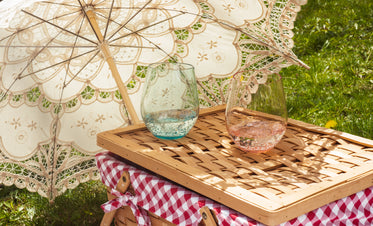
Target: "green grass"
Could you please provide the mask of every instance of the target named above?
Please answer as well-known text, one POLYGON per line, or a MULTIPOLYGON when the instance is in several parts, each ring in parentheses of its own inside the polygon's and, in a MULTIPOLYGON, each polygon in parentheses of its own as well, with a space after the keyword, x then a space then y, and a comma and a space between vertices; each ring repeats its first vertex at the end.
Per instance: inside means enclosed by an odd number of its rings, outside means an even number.
POLYGON ((357 1, 349 0, 340 1, 336 0, 331 1, 313 0, 304 6, 299 14, 293 30, 296 34, 294 38, 295 44, 294 51, 298 57, 312 68, 308 70, 294 66, 282 70, 287 98, 289 117, 311 123, 316 125, 323 126, 330 120, 334 120, 338 123, 334 129, 372 139, 373 135, 373 41, 373 2, 369 0, 361 0, 357 1))
MULTIPOLYGON (((311 123, 316 125, 323 126, 330 120, 335 120, 337 124, 334 129, 373 139, 373 118, 372 114, 373 102, 373 2, 369 0, 309 0, 298 15, 294 30, 295 34, 294 40, 295 44, 294 51, 299 58, 312 68, 308 70, 294 66, 285 69, 281 72, 286 92, 289 117, 311 123)), ((12 187, 0 187, 0 225, 98 225, 103 215, 100 205, 106 201, 105 189, 101 183, 93 181, 88 183, 81 184, 77 189, 71 190, 56 198, 54 204, 50 204, 47 199, 41 198, 38 194, 32 193, 12 187)))
POLYGON ((107 201, 106 191, 104 185, 98 181, 92 181, 81 184, 76 188, 68 191, 55 199, 54 203, 50 203, 47 199, 42 197, 36 193, 31 193, 24 189, 18 189, 13 186, 7 187, 0 187, 0 225, 12 225, 16 226, 23 225, 33 225, 37 226, 50 225, 99 225, 104 214, 100 206, 107 201))

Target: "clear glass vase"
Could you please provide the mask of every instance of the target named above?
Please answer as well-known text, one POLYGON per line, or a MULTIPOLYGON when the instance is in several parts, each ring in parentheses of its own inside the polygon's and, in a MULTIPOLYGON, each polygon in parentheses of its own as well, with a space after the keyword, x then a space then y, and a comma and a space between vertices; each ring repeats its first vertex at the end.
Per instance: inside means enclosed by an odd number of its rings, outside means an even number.
POLYGON ((141 102, 141 114, 146 126, 153 135, 162 139, 176 139, 184 137, 194 125, 198 117, 199 111, 199 101, 196 80, 193 65, 182 63, 167 63, 158 63, 149 65, 146 76, 146 80, 141 102))
POLYGON ((271 150, 281 139, 285 132, 287 123, 287 115, 286 102, 281 77, 277 74, 269 75, 264 84, 259 84, 254 77, 245 75, 241 73, 234 76, 231 81, 226 110, 226 125, 229 134, 237 146, 244 151, 256 153, 261 153, 271 150))

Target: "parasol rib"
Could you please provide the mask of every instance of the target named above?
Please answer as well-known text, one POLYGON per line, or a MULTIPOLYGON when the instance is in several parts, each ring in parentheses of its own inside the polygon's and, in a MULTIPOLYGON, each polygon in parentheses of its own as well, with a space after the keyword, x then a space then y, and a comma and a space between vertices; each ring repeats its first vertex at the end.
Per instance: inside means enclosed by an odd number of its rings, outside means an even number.
POLYGON ((97 23, 94 12, 90 10, 88 10, 87 12, 86 10, 86 15, 101 44, 101 49, 105 57, 106 62, 107 62, 117 85, 120 93, 123 99, 130 117, 133 124, 137 124, 141 123, 137 115, 133 105, 130 99, 126 89, 122 80, 121 80, 119 72, 112 56, 110 52, 108 44, 105 42, 97 23))
POLYGON ((151 4, 149 3, 153 0, 150 0, 144 5, 133 15, 132 16, 131 18, 127 20, 127 22, 120 26, 119 29, 118 29, 107 39, 109 40, 115 36, 115 34, 116 34, 124 27, 137 15, 149 4, 151 4))
POLYGON ((105 40, 108 31, 110 20, 112 13, 113 8, 114 6, 114 2, 116 1, 112 0, 111 7, 110 6, 109 18, 108 16, 105 30, 103 39, 104 38, 105 40))
POLYGON ((66 6, 79 8, 80 10, 80 6, 76 5, 69 4, 63 3, 58 3, 51 1, 44 1, 40 3, 53 4, 66 6))
POLYGON ((93 59, 98 55, 99 51, 98 51, 82 66, 81 68, 67 83, 65 79, 64 83, 64 87, 68 86, 78 75, 78 74, 82 72, 84 68, 86 68, 93 59))
MULTIPOLYGON (((154 47, 142 46, 138 46, 138 48, 144 48, 157 49, 161 51, 167 56, 171 59, 175 61, 177 60, 172 56, 169 54, 163 49, 158 45, 151 40, 142 35, 136 31, 134 31, 125 26, 124 28, 131 32, 131 34, 135 34, 142 38, 153 45, 154 45, 154 47)), ((119 23, 114 20, 113 20, 99 13, 95 14, 98 16, 100 16, 108 20, 109 19, 109 22, 116 23, 114 24, 121 25, 119 23)), ((133 47, 131 46, 125 46, 114 44, 109 44, 109 46, 114 47, 133 47)), ((153 24, 146 27, 147 28, 153 26, 153 24)), ((113 43, 113 41, 109 42, 112 43, 113 43)))
POLYGON ((78 37, 83 39, 87 41, 97 45, 97 43, 83 36, 81 36, 70 31, 65 28, 59 26, 50 22, 51 21, 46 20, 31 13, 24 10, 21 11, 35 18, 39 19, 39 20, 44 22, 57 28, 73 35, 78 36, 78 37))
POLYGON ((185 14, 181 13, 180 14, 173 16, 157 22, 150 25, 134 31, 131 32, 133 33, 129 33, 124 35, 111 40, 111 42, 113 42, 126 37, 133 34, 138 34, 140 32, 149 28, 157 25, 162 23, 173 19, 179 16, 183 15, 185 14))
MULTIPOLYGON (((34 45, 30 46, 26 45, 16 45, 10 46, 4 45, 0 45, 0 48, 44 48, 44 47, 49 49, 50 48, 65 48, 63 49, 69 48, 73 48, 71 49, 78 48, 97 48, 97 46, 76 46, 52 46, 34 45)), ((149 49, 156 49, 156 47, 146 46, 125 45, 111 44, 110 44, 110 46, 114 47, 118 47, 135 48, 139 48, 144 49, 142 48, 149 49)))
MULTIPOLYGON (((22 29, 17 30, 17 33, 13 33, 10 35, 6 36, 1 39, 0 40, 1 41, 2 41, 9 38, 10 37, 11 37, 16 34, 21 32, 32 28, 40 25, 44 23, 45 23, 44 19, 43 21, 41 21, 30 26, 26 27, 22 29)), ((78 12, 79 12, 81 11, 77 11, 75 12, 67 13, 53 18, 45 21, 49 21, 65 17, 65 16, 69 16, 74 14, 78 12)))
POLYGON ((59 62, 55 64, 51 65, 47 67, 42 68, 36 71, 34 71, 30 73, 22 75, 22 77, 20 74, 19 79, 20 79, 24 78, 33 74, 35 74, 39 72, 44 71, 53 67, 57 65, 60 65, 72 60, 86 55, 87 54, 91 53, 95 51, 97 51, 97 49, 93 49, 93 50, 88 51, 65 60, 59 62))

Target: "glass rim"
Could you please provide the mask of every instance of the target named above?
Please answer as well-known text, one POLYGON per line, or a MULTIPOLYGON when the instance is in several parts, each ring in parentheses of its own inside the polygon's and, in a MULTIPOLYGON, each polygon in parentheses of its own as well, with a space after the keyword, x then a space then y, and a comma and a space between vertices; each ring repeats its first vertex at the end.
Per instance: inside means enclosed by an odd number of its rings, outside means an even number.
POLYGON ((194 69, 194 66, 192 64, 181 62, 160 62, 156 63, 152 63, 148 65, 148 68, 156 68, 160 65, 171 65, 175 66, 178 65, 182 65, 185 66, 180 68, 174 67, 176 68, 172 67, 170 68, 172 69, 176 69, 180 70, 178 69, 187 70, 194 69))

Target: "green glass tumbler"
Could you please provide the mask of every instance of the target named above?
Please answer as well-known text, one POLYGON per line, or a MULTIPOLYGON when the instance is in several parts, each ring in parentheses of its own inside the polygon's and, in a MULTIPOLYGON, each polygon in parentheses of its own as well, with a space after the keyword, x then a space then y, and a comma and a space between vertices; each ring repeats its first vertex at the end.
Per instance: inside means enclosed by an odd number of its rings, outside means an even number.
POLYGON ((199 101, 196 80, 193 66, 185 63, 175 63, 165 62, 163 63, 157 63, 149 65, 146 75, 146 80, 144 90, 142 94, 141 105, 141 115, 146 126, 153 135, 162 139, 176 139, 184 137, 191 129, 194 125, 198 117, 199 111, 199 101))

